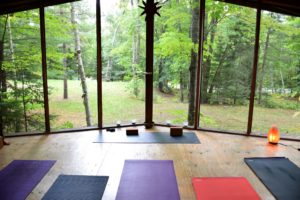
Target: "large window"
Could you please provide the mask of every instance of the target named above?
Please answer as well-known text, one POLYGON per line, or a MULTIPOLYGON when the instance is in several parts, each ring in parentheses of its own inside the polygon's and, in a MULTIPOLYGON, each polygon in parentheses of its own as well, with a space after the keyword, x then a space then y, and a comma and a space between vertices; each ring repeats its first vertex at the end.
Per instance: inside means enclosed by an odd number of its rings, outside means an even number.
POLYGON ((251 84, 253 61, 253 56, 255 36, 256 10, 235 5, 208 0, 206 3, 206 16, 204 28, 204 42, 203 63, 201 67, 201 94, 200 117, 200 127, 204 128, 240 132, 246 132, 248 119, 249 100, 251 84))
POLYGON ((102 11, 101 15, 102 25, 102 44, 103 48, 102 55, 102 65, 103 109, 103 122, 104 126, 107 126, 119 124, 144 123, 145 103, 145 88, 144 84, 145 58, 145 24, 144 19, 140 16, 141 10, 138 6, 139 1, 135 0, 129 1, 114 0, 116 1, 101 1, 101 7, 102 11))
MULTIPOLYGON (((146 69, 146 27, 145 16, 139 16, 144 11, 138 7, 143 3, 138 0, 101 0, 101 14, 96 16, 96 0, 83 0, 74 2, 45 7, 41 14, 35 5, 23 3, 13 8, 9 3, 3 5, 16 12, 0 16, 0 124, 5 135, 44 132, 49 119, 51 131, 70 129, 79 129, 98 127, 98 96, 102 96, 102 109, 103 127, 145 123, 145 83, 146 69), (45 47, 46 53, 48 98, 44 98, 42 77, 47 77, 42 72, 42 54, 45 47), (101 35, 96 35, 97 19, 101 15, 101 35), (45 28, 46 44, 41 44, 41 31, 45 28), (102 90, 97 91, 97 77, 101 77, 102 90), (40 16, 45 15, 45 27, 40 27, 40 16), (45 105, 49 105, 50 116, 45 116, 45 105), (101 60, 97 55, 97 49, 101 49, 101 60), (102 66, 102 74, 98 74, 98 67, 102 66), (27 11, 17 12, 27 7, 27 11)), ((195 118, 199 113, 199 128, 230 132, 245 133, 251 125, 253 134, 266 134, 273 124, 277 125, 284 137, 300 138, 300 28, 300 18, 268 11, 262 11, 258 55, 254 54, 256 35, 257 9, 213 0, 205 0, 205 8, 200 8, 199 0, 181 1, 167 1, 157 0, 162 7, 159 11, 161 17, 155 15, 154 30, 153 123, 194 127, 198 125, 195 118), (253 120, 248 123, 250 96, 255 92, 253 120), (199 41, 199 27, 203 9, 203 36, 204 40, 199 41), (256 90, 251 92, 252 81, 256 75, 256 90), (200 43, 203 48, 203 52, 198 52, 200 43), (251 73, 257 65, 257 74, 251 73), (253 63, 254 58, 258 58, 258 63, 253 63), (200 66, 200 77, 196 76, 200 66), (198 55, 203 55, 199 61, 198 55)), ((283 4, 272 8, 273 3, 264 3, 264 8, 272 10, 277 9, 286 13, 297 14, 297 9, 290 9, 283 4)), ((251 2, 246 4, 256 8, 260 3, 251 2)), ((0 9, 4 14, 7 9, 0 9)))
POLYGON ((83 1, 48 7, 45 10, 46 37, 47 49, 48 82, 49 90, 49 101, 51 125, 52 130, 68 129, 95 126, 97 126, 97 88, 96 71, 97 67, 96 60, 96 33, 95 0, 83 0, 83 1))
POLYGON ((262 15, 260 38, 260 53, 257 76, 255 105, 253 121, 253 132, 262 133, 266 134, 273 124, 277 125, 281 133, 285 136, 299 136, 300 130, 300 52, 300 18, 264 11, 262 15))
POLYGON ((199 25, 199 1, 195 0, 193 1, 184 1, 168 2, 160 9, 161 17, 155 17, 155 41, 154 46, 155 50, 154 69, 154 93, 153 114, 154 122, 160 124, 186 125, 194 126, 195 107, 196 95, 195 96, 196 86, 196 72, 198 61, 199 25))
POLYGON ((0 19, 0 50, 0 62, 1 88, 0 105, 3 127, 3 131, 5 135, 34 132, 39 131, 44 131, 44 113, 43 106, 44 102, 43 97, 41 57, 40 42, 40 33, 39 10, 31 10, 1 16, 0 19))

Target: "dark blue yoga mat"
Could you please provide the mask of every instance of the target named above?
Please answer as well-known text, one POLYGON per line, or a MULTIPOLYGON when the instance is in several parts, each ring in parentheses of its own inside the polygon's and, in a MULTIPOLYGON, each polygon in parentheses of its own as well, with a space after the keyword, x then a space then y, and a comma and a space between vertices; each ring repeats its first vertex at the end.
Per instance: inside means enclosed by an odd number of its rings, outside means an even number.
POLYGON ((94 142, 97 143, 160 143, 181 144, 199 144, 200 142, 195 132, 183 132, 183 136, 174 137, 170 136, 170 133, 166 132, 143 132, 138 135, 127 136, 125 132, 121 132, 109 133, 103 132, 105 133, 99 133, 96 138, 94 142))
POLYGON ((274 196, 277 200, 300 200, 300 168, 297 166, 287 158, 283 157, 275 157, 259 158, 246 158, 244 159, 247 164, 258 177, 274 196))
POLYGON ((101 200, 108 180, 109 176, 91 176, 69 175, 60 175, 56 180, 48 191, 45 195, 42 200, 101 200))
POLYGON ((57 161, 49 160, 13 160, 10 164, 0 171, 0 200, 24 200, 41 180, 54 164, 57 161))
POLYGON ((116 200, 179 200, 180 198, 175 172, 172 160, 126 160, 124 166, 116 198, 116 200))

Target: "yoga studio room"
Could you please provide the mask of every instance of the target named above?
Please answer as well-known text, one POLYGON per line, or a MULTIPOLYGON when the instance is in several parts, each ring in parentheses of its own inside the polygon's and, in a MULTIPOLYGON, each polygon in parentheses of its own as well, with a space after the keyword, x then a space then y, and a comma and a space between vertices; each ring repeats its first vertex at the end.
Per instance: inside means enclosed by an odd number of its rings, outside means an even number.
POLYGON ((0 5, 0 200, 252 200, 300 200, 300 0, 1 0, 0 5))

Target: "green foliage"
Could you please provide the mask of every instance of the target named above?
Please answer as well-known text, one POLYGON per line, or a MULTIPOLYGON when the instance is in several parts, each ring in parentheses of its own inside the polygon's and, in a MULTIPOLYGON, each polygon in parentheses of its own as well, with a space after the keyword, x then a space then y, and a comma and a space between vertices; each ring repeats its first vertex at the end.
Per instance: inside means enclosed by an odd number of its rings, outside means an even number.
POLYGON ((68 121, 64 122, 60 127, 57 128, 60 129, 70 129, 74 128, 74 126, 72 122, 68 121))
POLYGON ((135 77, 129 82, 128 83, 126 86, 127 91, 128 91, 132 94, 133 94, 135 98, 139 99, 144 100, 144 89, 145 85, 144 84, 144 80, 142 79, 140 79, 136 77, 135 77))
POLYGON ((300 109, 300 104, 297 100, 293 99, 289 99, 288 97, 281 95, 277 94, 274 94, 270 95, 265 95, 263 100, 261 106, 268 108, 279 108, 283 109, 298 110, 300 109))

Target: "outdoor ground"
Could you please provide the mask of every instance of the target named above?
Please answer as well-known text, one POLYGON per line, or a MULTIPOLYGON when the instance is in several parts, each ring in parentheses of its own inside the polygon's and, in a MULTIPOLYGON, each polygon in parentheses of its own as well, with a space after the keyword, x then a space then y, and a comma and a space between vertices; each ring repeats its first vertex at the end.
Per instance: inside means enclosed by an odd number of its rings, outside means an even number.
MULTIPOLYGON (((68 81, 69 91, 69 99, 63 100, 63 80, 49 80, 49 86, 51 87, 50 104, 50 114, 56 117, 50 122, 54 130, 65 128, 77 128, 86 126, 85 119, 85 114, 81 96, 81 88, 80 81, 74 80, 68 81)), ((103 82, 103 117, 105 126, 116 124, 116 121, 121 121, 122 124, 130 123, 133 118, 139 123, 144 122, 145 103, 140 97, 138 99, 131 95, 128 88, 124 82, 103 82)), ((239 132, 245 132, 247 127, 248 113, 248 106, 207 105, 201 105, 201 115, 200 126, 204 128, 209 128, 234 131, 239 132)), ((254 110, 253 125, 253 131, 260 133, 267 133, 268 129, 274 124, 278 126, 281 133, 285 133, 288 135, 300 135, 300 119, 299 110, 277 109, 265 108, 256 106, 254 110)), ((177 97, 170 95, 165 95, 154 92, 154 121, 158 123, 165 123, 168 119, 172 123, 182 125, 184 121, 187 121, 187 116, 188 104, 179 102, 177 97)), ((90 102, 93 124, 97 123, 97 85, 95 80, 88 80, 88 85, 90 102)))

